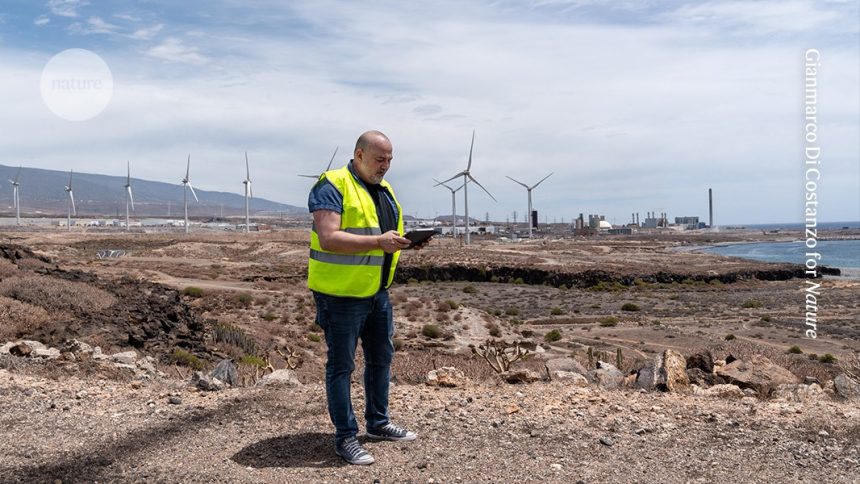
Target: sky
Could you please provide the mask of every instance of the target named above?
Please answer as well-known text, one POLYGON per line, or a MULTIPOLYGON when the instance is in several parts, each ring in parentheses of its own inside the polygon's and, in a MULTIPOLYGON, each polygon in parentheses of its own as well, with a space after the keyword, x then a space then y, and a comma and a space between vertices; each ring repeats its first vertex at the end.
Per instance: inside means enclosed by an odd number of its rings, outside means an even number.
MULTIPOLYGON (((631 213, 665 212, 670 216, 708 216, 707 188, 713 188, 716 225, 803 221, 804 184, 803 149, 804 52, 819 50, 817 124, 821 156, 818 215, 819 221, 860 221, 860 1, 824 0, 678 2, 585 0, 361 1, 210 1, 206 2, 61 0, 39 1, 6 0, 0 8, 0 164, 121 175, 129 159, 134 178, 180 183, 190 153, 192 183, 201 189, 243 193, 244 152, 248 151, 255 196, 306 208, 310 180, 296 174, 320 174, 337 146, 336 167, 349 161, 357 136, 369 128, 384 131, 394 144, 394 160, 387 176, 407 214, 425 218, 451 213, 451 192, 433 183, 465 169, 473 130, 475 134, 472 174, 498 201, 469 184, 469 212, 473 218, 504 221, 526 213, 526 191, 507 176, 531 185, 553 172, 532 194, 541 221, 569 222, 580 213, 601 214, 616 225, 630 221, 631 213), (68 49, 86 49, 102 57, 112 75, 112 94, 103 111, 90 119, 72 122, 56 115, 40 93, 40 80, 52 57, 68 49)), ((456 211, 463 214, 463 191, 459 191, 456 211)))

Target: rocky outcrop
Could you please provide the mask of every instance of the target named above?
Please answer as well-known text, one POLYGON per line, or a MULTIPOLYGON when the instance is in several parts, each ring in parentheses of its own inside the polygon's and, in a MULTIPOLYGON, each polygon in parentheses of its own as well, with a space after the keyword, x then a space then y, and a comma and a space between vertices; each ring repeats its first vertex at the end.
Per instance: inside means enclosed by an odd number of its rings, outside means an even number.
POLYGON ((662 391, 676 391, 689 385, 690 382, 687 375, 686 362, 682 355, 672 350, 667 349, 653 360, 649 362, 636 373, 635 386, 648 390, 656 389, 662 391))
POLYGON ((541 376, 533 370, 527 369, 512 369, 499 375, 507 382, 515 384, 518 383, 531 383, 540 380, 541 376))
POLYGON ((716 374, 724 378, 727 382, 738 386, 743 389, 752 389, 761 397, 767 397, 781 384, 798 383, 798 378, 786 369, 774 364, 765 357, 753 356, 749 361, 741 360, 736 360, 716 369, 716 374))
POLYGON ((833 381, 835 395, 847 400, 853 400, 855 401, 860 400, 860 383, 853 380, 843 373, 836 376, 833 381))
POLYGON ((597 364, 598 369, 592 370, 588 373, 589 379, 595 382, 600 387, 610 389, 614 389, 623 386, 624 382, 624 374, 617 368, 613 365, 599 360, 597 364))
POLYGON ((563 358, 555 358, 546 361, 545 366, 549 374, 552 375, 556 372, 570 372, 585 376, 588 372, 583 365, 573 358, 565 357, 563 358))
POLYGON ((257 383, 264 386, 273 385, 293 386, 302 386, 294 371, 287 369, 280 369, 266 375, 257 383))
POLYGON ((730 399, 742 399, 745 395, 742 389, 735 385, 729 384, 721 384, 715 385, 709 388, 702 388, 695 384, 691 385, 691 387, 694 395, 730 399))

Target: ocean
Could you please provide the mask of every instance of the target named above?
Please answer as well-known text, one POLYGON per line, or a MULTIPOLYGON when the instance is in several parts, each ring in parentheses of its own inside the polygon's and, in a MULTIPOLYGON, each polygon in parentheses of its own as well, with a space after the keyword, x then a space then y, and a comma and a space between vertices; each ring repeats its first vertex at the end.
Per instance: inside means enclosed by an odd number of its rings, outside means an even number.
POLYGON ((860 240, 818 240, 817 245, 814 249, 808 249, 802 240, 790 242, 764 242, 723 245, 704 248, 703 251, 724 255, 768 262, 786 262, 800 264, 805 264, 807 252, 817 252, 822 255, 817 264, 829 267, 838 267, 847 275, 852 275, 860 273, 860 240))

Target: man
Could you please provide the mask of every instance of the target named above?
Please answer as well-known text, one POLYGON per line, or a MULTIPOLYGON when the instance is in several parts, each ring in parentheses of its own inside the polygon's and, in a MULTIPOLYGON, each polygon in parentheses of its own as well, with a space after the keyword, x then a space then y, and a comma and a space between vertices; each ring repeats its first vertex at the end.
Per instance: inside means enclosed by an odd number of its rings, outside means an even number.
POLYGON ((328 350, 325 376, 328 410, 335 429, 335 452, 349 463, 367 465, 375 461, 356 439, 358 428, 350 397, 350 384, 357 342, 361 337, 365 363, 364 381, 366 405, 365 416, 367 436, 372 439, 412 441, 417 435, 390 422, 388 411, 390 367, 394 352, 392 311, 387 290, 392 282, 400 251, 408 247, 411 241, 403 237, 403 212, 390 185, 383 179, 392 161, 391 141, 380 131, 367 131, 360 136, 355 146, 354 157, 347 166, 324 173, 309 195, 309 209, 313 216, 307 286, 313 291, 317 310, 316 322, 324 329, 328 350))

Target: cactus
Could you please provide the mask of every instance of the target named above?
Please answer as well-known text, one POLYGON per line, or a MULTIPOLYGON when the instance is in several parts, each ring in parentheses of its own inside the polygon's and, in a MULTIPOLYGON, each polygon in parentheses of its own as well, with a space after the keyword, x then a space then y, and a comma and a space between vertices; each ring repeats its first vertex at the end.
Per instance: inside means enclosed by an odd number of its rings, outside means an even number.
POLYGON ((620 370, 622 367, 623 362, 623 358, 622 349, 617 347, 616 352, 616 367, 620 370))
POLYGON ((590 369, 595 367, 594 354, 593 349, 590 345, 587 350, 588 364, 590 369))

